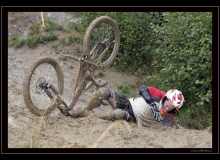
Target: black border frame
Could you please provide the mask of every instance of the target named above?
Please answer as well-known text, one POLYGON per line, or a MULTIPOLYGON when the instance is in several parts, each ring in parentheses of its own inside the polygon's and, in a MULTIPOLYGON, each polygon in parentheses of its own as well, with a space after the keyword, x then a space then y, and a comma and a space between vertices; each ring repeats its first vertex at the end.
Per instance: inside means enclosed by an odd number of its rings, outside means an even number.
POLYGON ((2 35, 1 44, 2 48, 1 53, 1 64, 2 69, 1 94, 2 101, 1 106, 1 123, 1 153, 6 154, 27 154, 38 153, 45 154, 50 153, 57 154, 64 153, 75 154, 86 153, 91 154, 91 153, 95 154, 99 153, 100 154, 112 153, 117 154, 121 153, 132 154, 143 153, 141 154, 150 153, 171 153, 176 154, 181 153, 202 154, 219 153, 219 97, 219 60, 218 62, 219 56, 219 6, 59 6, 2 6, 1 9, 2 26, 1 31, 2 35), (88 12, 111 12, 109 11, 118 12, 140 12, 144 11, 155 12, 159 11, 164 12, 213 12, 213 22, 212 26, 213 34, 213 71, 213 106, 212 125, 213 123, 212 132, 212 148, 165 148, 161 149, 153 148, 152 149, 146 148, 99 148, 101 149, 85 148, 68 148, 64 149, 58 148, 35 148, 31 149, 19 148, 8 148, 8 122, 7 124, 8 116, 8 111, 7 104, 8 94, 2 94, 7 93, 8 89, 6 84, 8 83, 8 45, 7 41, 8 37, 8 12, 37 12, 35 11, 46 12, 88 12))

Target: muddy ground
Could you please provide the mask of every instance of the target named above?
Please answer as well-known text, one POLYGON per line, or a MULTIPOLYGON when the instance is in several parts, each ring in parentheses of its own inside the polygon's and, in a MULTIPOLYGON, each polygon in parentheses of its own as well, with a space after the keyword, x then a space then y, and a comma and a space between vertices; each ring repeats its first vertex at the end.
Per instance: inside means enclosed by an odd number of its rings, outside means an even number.
MULTIPOLYGON (((30 147, 30 144, 35 144, 39 148, 212 148, 212 133, 207 130, 176 129, 171 127, 156 129, 148 127, 139 127, 134 123, 127 123, 123 121, 118 121, 114 122, 97 118, 96 115, 105 111, 111 111, 111 105, 106 106, 102 105, 94 110, 88 117, 75 119, 61 116, 58 109, 56 110, 48 116, 43 118, 35 116, 27 109, 23 99, 23 82, 24 76, 28 68, 33 62, 33 61, 42 56, 48 56, 57 60, 61 66, 64 76, 64 90, 63 97, 68 104, 70 101, 74 84, 78 71, 79 67, 77 62, 61 61, 63 60, 58 59, 58 55, 51 49, 51 45, 57 43, 62 38, 68 37, 68 33, 59 32, 58 40, 49 42, 45 45, 41 44, 35 49, 30 49, 25 46, 18 48, 9 47, 8 50, 8 148, 15 148, 30 147)), ((16 36, 26 38, 28 31, 28 27, 37 21, 41 20, 40 12, 33 12, 29 13, 8 13, 8 19, 9 37, 16 36)), ((110 70, 105 70, 103 79, 109 81, 106 86, 118 92, 117 87, 125 82, 133 83, 137 82, 138 77, 124 75, 118 72, 114 72, 110 70)), ((76 21, 69 14, 62 12, 51 13, 47 12, 43 15, 52 19, 60 24, 65 24, 66 18, 70 21, 76 21)), ((75 107, 85 107, 88 103, 95 89, 93 88, 81 96, 75 107)), ((74 46, 71 51, 74 52, 74 46)))

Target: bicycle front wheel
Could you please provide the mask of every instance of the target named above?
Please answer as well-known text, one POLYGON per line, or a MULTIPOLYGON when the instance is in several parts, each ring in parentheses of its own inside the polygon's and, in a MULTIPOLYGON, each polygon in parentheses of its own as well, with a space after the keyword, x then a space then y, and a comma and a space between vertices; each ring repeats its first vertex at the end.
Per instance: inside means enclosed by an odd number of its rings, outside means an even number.
POLYGON ((23 92, 24 100, 28 109, 34 114, 40 116, 45 116, 52 112, 54 108, 50 107, 52 100, 51 98, 55 95, 52 90, 49 86, 52 84, 59 94, 62 95, 63 91, 64 83, 64 79, 63 74, 61 68, 57 62, 54 59, 46 57, 41 57, 32 64, 29 68, 24 78, 23 85, 23 92), (49 92, 50 92, 52 97, 50 97, 45 93, 45 89, 49 92))
POLYGON ((84 37, 83 46, 83 51, 85 51, 85 54, 88 55, 90 61, 94 62, 98 64, 102 64, 105 68, 109 66, 114 60, 119 50, 120 42, 120 32, 117 24, 114 20, 109 17, 105 16, 101 16, 92 21, 88 28, 84 37), (102 53, 105 52, 104 54, 102 53))

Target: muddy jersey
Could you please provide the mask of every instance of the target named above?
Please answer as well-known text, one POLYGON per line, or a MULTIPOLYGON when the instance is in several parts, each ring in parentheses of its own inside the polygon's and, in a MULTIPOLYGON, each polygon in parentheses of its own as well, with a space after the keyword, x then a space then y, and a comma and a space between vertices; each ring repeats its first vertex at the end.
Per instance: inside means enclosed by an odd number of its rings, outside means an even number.
MULTIPOLYGON (((162 126, 172 126, 173 124, 173 118, 174 120, 173 114, 169 114, 168 116, 162 116, 162 121, 159 122, 154 119, 154 114, 151 109, 150 105, 146 103, 146 101, 141 97, 137 97, 139 98, 130 98, 129 100, 131 104, 134 113, 135 119, 136 117, 136 122, 138 126, 149 126, 158 125, 156 124, 161 123, 162 126)), ((155 102, 155 103, 159 109, 159 103, 155 102)))

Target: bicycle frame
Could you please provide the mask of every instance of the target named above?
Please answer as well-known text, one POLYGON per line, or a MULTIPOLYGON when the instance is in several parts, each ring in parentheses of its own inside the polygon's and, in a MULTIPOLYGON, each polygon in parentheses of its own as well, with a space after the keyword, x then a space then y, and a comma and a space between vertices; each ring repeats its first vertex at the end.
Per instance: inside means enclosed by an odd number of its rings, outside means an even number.
MULTIPOLYGON (((64 54, 65 51, 64 51, 59 54, 61 58, 62 57, 66 57, 74 60, 79 62, 80 63, 80 67, 76 83, 75 84, 74 90, 73 93, 71 100, 71 101, 68 106, 59 94, 56 98, 55 102, 56 101, 60 101, 58 102, 61 103, 65 106, 67 113, 71 115, 68 111, 72 109, 75 105, 78 99, 82 93, 86 91, 94 85, 96 85, 98 88, 99 86, 92 77, 96 69, 104 69, 104 67, 103 65, 99 65, 100 60, 104 57, 107 51, 109 46, 107 43, 108 42, 102 42, 106 44, 106 48, 104 50, 100 55, 94 62, 89 61, 92 60, 93 51, 95 50, 98 45, 98 42, 97 44, 91 51, 88 55, 88 53, 86 54, 84 53, 80 58, 76 58, 76 57, 64 54), (83 86, 85 81, 91 81, 91 83, 86 86, 84 90, 83 86)), ((53 92, 57 95, 58 92, 57 92, 53 86, 51 88, 53 92)), ((60 108, 58 109, 62 109, 64 108, 60 108)))
MULTIPOLYGON (((73 116, 74 112, 71 111, 72 115, 68 112, 73 109, 82 92, 85 92, 94 85, 96 86, 96 90, 101 87, 105 86, 107 83, 93 78, 96 69, 102 70, 110 66, 116 57, 119 50, 120 42, 120 32, 117 24, 114 20, 109 17, 105 16, 100 16, 93 20, 88 27, 85 33, 83 41, 83 50, 81 58, 65 54, 68 53, 64 51, 59 54, 60 57, 68 58, 73 60, 79 62, 80 68, 78 72, 77 80, 75 82, 73 92, 70 103, 68 104, 63 100, 62 96, 64 85, 64 78, 61 67, 55 59, 48 57, 44 56, 35 61, 30 67, 27 71, 24 78, 23 87, 23 97, 28 109, 34 114, 39 116, 43 115, 45 116, 51 113, 54 109, 58 107, 62 113, 73 116), (49 79, 50 75, 49 74, 47 81, 44 77, 40 77, 36 82, 31 81, 33 80, 32 76, 36 69, 40 65, 44 63, 50 65, 46 68, 52 67, 56 72, 56 75, 52 73, 51 75, 55 75, 58 79, 57 83, 55 82, 56 80, 50 82, 49 79), (38 100, 34 96, 45 96, 43 95, 37 95, 45 93, 50 98, 44 101, 51 101, 47 106, 47 110, 45 104, 34 103, 38 100), (35 86, 37 93, 35 90, 31 90, 35 86), (55 84, 59 87, 55 89, 55 84), (43 106, 46 109, 42 109, 43 106), (54 84, 50 84, 54 82, 54 84)), ((38 77, 34 76, 35 80, 38 77)), ((38 72, 41 73, 41 71, 38 72)))

